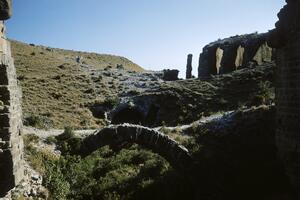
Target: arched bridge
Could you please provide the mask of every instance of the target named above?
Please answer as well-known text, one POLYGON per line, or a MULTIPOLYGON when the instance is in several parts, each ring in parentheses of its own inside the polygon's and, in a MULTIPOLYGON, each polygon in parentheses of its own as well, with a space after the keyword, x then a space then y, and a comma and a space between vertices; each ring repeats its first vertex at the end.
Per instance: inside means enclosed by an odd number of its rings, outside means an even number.
POLYGON ((192 159, 190 155, 188 150, 177 142, 166 135, 152 129, 137 125, 125 124, 121 125, 115 125, 107 127, 89 136, 83 140, 82 148, 82 152, 84 152, 84 155, 89 155, 89 154, 106 145, 116 145, 126 143, 135 143, 140 145, 157 153, 163 157, 175 168, 179 170, 185 170, 190 167, 192 163, 192 159))

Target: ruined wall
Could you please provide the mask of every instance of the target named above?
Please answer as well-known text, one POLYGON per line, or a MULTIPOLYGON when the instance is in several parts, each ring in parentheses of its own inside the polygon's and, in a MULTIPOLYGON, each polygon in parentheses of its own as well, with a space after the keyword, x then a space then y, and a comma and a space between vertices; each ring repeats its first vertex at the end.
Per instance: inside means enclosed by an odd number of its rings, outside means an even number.
POLYGON ((289 177, 291 182, 300 197, 300 19, 300 0, 287 0, 287 5, 278 13, 279 20, 276 24, 276 29, 270 32, 269 37, 269 44, 276 49, 277 75, 276 100, 277 114, 277 128, 276 137, 279 154, 284 162, 286 168, 286 172, 289 177))
POLYGON ((262 64, 263 62, 272 60, 272 54, 273 50, 266 44, 267 34, 247 34, 249 35, 236 36, 217 41, 209 44, 203 48, 203 52, 200 54, 198 72, 198 78, 205 78, 211 75, 215 75, 229 73, 242 67, 246 67, 250 61, 254 61, 258 64, 262 64))
MULTIPOLYGON (((2 20, 0 23, 0 90, 0 198, 4 196, 5 194, 22 180, 24 176, 23 161, 23 152, 22 129, 22 113, 20 101, 21 97, 21 93, 18 87, 13 58, 11 56, 10 45, 5 36, 5 30, 2 20)), ((0 12, 0 18, 2 15, 0 10, 0 12)), ((4 3, 1 0, 0 3, 4 3)))

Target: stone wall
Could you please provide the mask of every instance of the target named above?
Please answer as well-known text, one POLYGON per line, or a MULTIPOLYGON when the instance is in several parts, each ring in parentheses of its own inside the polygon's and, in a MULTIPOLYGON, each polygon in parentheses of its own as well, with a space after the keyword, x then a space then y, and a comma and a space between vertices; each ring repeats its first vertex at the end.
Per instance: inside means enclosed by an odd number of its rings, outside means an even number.
POLYGON ((300 23, 299 19, 300 7, 300 0, 287 0, 287 5, 278 13, 279 20, 276 24, 276 29, 270 32, 269 37, 269 43, 272 47, 277 48, 276 52, 277 72, 276 102, 277 112, 277 128, 276 137, 279 154, 285 164, 286 172, 289 177, 291 182, 300 197, 300 23))
POLYGON ((18 86, 13 58, 11 57, 10 44, 5 37, 5 28, 2 21, 0 23, 0 96, 0 198, 6 195, 5 194, 22 180, 24 176, 23 161, 23 152, 22 129, 22 113, 20 101, 21 97, 21 93, 18 86))
POLYGON ((240 68, 245 67, 252 61, 261 64, 266 61, 272 61, 273 56, 273 50, 266 44, 267 34, 255 34, 241 35, 243 36, 236 36, 217 41, 209 44, 203 48, 203 52, 201 53, 199 58, 198 77, 201 78, 206 78, 211 75, 215 75, 229 73, 240 68))

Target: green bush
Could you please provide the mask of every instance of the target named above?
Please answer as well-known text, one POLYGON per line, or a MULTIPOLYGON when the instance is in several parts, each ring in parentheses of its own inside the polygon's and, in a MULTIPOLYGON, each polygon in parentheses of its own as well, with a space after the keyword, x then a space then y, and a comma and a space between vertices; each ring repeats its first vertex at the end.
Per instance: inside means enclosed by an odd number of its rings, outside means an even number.
POLYGON ((43 116, 31 114, 27 115, 29 116, 25 116, 24 123, 25 126, 30 126, 43 129, 51 129, 49 128, 53 127, 53 121, 49 118, 47 116, 43 116))
POLYGON ((65 129, 63 133, 55 138, 57 140, 56 144, 57 143, 59 149, 62 153, 63 155, 67 155, 71 154, 72 155, 76 154, 80 154, 80 150, 82 139, 76 136, 74 132, 72 127, 65 127, 65 129))

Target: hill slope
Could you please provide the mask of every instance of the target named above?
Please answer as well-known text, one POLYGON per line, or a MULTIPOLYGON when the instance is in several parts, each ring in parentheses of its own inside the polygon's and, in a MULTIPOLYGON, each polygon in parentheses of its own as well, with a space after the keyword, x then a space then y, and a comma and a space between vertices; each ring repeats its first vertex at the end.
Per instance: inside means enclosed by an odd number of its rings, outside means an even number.
POLYGON ((12 41, 11 44, 12 48, 12 52, 17 70, 18 78, 20 80, 23 92, 23 109, 25 117, 32 123, 37 125, 44 124, 48 127, 62 127, 66 126, 83 127, 97 127, 104 122, 94 119, 89 111, 84 105, 88 103, 91 99, 95 100, 97 96, 93 91, 97 86, 101 91, 100 99, 104 99, 114 93, 107 83, 94 83, 90 75, 93 70, 99 70, 105 72, 107 68, 117 69, 117 65, 125 71, 140 72, 144 71, 141 67, 126 58, 117 56, 92 53, 70 51, 70 50, 55 49, 41 46, 29 45, 20 42, 12 41))

